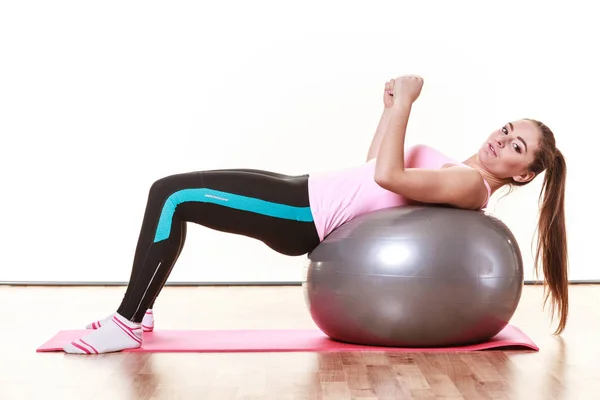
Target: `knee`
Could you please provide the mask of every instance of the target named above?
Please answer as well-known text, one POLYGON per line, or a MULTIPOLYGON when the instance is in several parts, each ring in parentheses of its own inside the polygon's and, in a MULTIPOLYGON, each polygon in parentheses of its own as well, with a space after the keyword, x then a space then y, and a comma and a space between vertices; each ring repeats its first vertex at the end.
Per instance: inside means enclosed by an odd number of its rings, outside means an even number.
POLYGON ((182 200, 178 194, 178 192, 186 189, 195 188, 202 186, 204 177, 202 172, 197 172, 193 173, 183 173, 175 174, 163 177, 155 181, 151 186, 149 192, 149 198, 155 201, 163 202, 173 202, 177 203, 182 200))
POLYGON ((149 192, 149 198, 159 198, 164 199, 170 196, 173 192, 177 190, 177 175, 169 175, 171 176, 166 176, 155 181, 153 183, 150 187, 149 192))

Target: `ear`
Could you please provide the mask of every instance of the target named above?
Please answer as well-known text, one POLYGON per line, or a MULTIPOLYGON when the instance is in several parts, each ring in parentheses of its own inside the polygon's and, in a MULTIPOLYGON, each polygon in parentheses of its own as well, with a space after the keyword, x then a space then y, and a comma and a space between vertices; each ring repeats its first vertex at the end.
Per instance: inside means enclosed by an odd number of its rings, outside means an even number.
POLYGON ((534 172, 528 171, 520 175, 513 176, 513 180, 516 182, 523 183, 531 182, 530 181, 536 176, 534 172))

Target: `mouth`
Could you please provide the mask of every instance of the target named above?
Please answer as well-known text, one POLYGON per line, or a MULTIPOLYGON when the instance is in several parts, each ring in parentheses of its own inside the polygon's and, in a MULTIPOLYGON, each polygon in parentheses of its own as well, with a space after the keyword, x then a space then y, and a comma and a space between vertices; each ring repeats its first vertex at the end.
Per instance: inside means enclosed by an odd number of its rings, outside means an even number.
POLYGON ((494 146, 490 143, 488 143, 488 149, 493 155, 497 157, 497 154, 494 146))

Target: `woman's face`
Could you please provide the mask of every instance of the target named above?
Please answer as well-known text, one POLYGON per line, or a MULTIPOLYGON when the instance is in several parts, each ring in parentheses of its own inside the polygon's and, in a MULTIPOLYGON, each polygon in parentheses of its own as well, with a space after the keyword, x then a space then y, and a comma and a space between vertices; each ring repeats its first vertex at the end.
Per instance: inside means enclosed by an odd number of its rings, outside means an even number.
POLYGON ((501 128, 492 132, 478 151, 478 159, 480 166, 498 178, 503 179, 511 178, 518 182, 525 182, 531 180, 535 175, 528 170, 528 166, 533 162, 540 145, 541 131, 534 122, 526 120, 518 120, 513 122, 510 122, 501 128))

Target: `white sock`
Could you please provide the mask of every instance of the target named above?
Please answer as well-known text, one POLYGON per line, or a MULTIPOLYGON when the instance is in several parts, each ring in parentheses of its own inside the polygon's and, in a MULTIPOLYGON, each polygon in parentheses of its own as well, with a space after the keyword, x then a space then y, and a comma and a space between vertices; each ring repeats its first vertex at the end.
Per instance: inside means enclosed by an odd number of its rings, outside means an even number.
POLYGON ((95 321, 86 325, 86 329, 97 329, 109 322, 117 314, 116 312, 111 314, 105 318, 101 320, 95 321))
POLYGON ((145 314, 141 323, 141 325, 143 332, 152 332, 154 328, 154 318, 153 311, 152 309, 148 309, 145 313, 145 314))
MULTIPOLYGON (((142 321, 142 328, 144 332, 149 332, 153 331, 154 327, 154 317, 152 309, 148 309, 145 314, 142 321)), ((92 322, 86 325, 86 329, 97 329, 110 321, 118 313, 112 313, 104 319, 92 322)))
POLYGON ((139 348, 142 343, 142 334, 141 324, 129 321, 120 315, 116 313, 112 319, 103 324, 93 332, 78 339, 68 344, 63 347, 64 352, 74 354, 97 354, 121 351, 121 350, 139 348))

